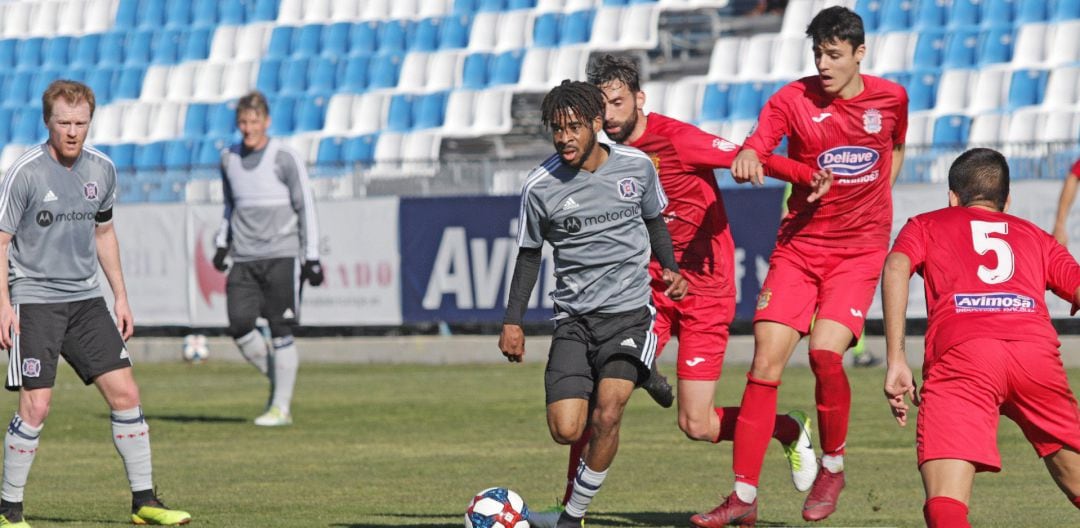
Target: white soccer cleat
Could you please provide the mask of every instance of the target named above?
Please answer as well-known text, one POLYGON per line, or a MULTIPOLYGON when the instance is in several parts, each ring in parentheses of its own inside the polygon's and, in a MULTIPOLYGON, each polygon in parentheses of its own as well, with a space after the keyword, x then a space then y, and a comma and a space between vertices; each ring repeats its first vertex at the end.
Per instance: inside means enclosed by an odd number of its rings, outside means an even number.
POLYGON ((792 411, 786 415, 796 421, 800 429, 800 433, 795 442, 783 446, 785 456, 791 469, 793 484, 798 491, 805 492, 811 488, 819 470, 819 465, 811 441, 810 418, 800 411, 792 411))
POLYGON ((291 425, 292 421, 291 414, 277 406, 271 406, 266 412, 255 419, 254 424, 258 426, 263 426, 270 427, 291 425))

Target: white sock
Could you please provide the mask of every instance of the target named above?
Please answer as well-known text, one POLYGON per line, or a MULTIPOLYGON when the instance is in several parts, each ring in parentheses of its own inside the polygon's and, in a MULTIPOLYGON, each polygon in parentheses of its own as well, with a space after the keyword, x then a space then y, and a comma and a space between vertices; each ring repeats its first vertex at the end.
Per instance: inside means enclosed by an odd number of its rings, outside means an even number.
POLYGON ((751 503, 756 500, 757 492, 757 487, 748 483, 739 481, 735 481, 734 486, 734 490, 738 498, 745 503, 751 503))
POLYGON ((583 518, 590 503, 599 490, 607 474, 607 470, 600 472, 593 471, 583 462, 580 466, 577 478, 575 480, 571 496, 565 507, 565 512, 570 515, 576 518, 583 518))
POLYGON ((7 502, 22 502, 26 483, 39 443, 39 438, 44 424, 37 427, 31 427, 23 421, 17 413, 10 423, 5 438, 5 450, 3 464, 3 480, 1 497, 7 502))
POLYGON ((111 414, 113 440, 117 450, 123 460, 132 491, 153 490, 151 455, 149 429, 140 407, 136 407, 128 410, 113 410, 111 414))
POLYGON ((272 405, 279 407, 284 413, 289 413, 291 401, 298 370, 299 359, 293 336, 286 336, 273 339, 274 348, 273 357, 273 386, 272 405))
POLYGON ((269 375, 268 351, 266 342, 261 332, 258 329, 254 329, 243 336, 234 339, 241 353, 249 363, 256 367, 262 374, 269 375))
POLYGON ((844 459, 843 455, 823 455, 821 459, 822 464, 826 469, 832 473, 838 473, 844 471, 844 459))

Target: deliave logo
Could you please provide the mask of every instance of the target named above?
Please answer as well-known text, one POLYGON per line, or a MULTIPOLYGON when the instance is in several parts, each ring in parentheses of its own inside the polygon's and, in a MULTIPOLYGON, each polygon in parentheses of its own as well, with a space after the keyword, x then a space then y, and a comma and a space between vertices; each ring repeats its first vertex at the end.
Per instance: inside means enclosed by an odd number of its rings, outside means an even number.
POLYGON ((870 148, 859 146, 840 146, 826 150, 819 155, 817 161, 820 168, 825 169, 831 169, 834 175, 841 178, 855 177, 865 172, 874 166, 880 156, 876 151, 870 148))

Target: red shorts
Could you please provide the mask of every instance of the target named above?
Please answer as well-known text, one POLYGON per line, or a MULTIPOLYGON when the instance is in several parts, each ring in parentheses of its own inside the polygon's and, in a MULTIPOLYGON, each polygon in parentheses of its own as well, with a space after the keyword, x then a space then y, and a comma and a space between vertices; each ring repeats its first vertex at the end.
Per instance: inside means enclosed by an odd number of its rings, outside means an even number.
POLYGON ((663 294, 667 286, 658 281, 653 281, 653 300, 657 313, 654 331, 658 335, 657 356, 674 334, 679 337, 677 376, 680 380, 715 381, 720 378, 725 351, 728 341, 730 324, 734 317, 736 306, 734 297, 715 297, 690 294, 677 303, 663 294))
POLYGON ((978 471, 1000 471, 1000 457, 996 443, 999 415, 1004 415, 1016 422, 1040 458, 1053 453, 1065 446, 1080 451, 1080 410, 1069 386, 1058 349, 1048 345, 1029 342, 976 339, 951 348, 943 353, 924 374, 924 383, 920 393, 922 404, 918 411, 916 436, 918 463, 939 459, 957 459, 972 462, 978 471))
POLYGON ((887 248, 829 248, 798 241, 792 241, 775 247, 770 260, 770 268, 759 295, 754 321, 773 321, 792 327, 804 335, 808 334, 813 318, 834 320, 852 331, 856 340, 861 336, 866 314, 871 304, 887 253, 887 248))

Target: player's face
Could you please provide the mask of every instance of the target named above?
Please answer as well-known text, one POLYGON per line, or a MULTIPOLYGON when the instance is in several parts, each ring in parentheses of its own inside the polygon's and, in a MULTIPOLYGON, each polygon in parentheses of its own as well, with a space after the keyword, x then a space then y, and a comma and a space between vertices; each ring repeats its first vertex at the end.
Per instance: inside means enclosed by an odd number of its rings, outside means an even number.
POLYGON ((241 133, 244 146, 250 149, 259 149, 265 146, 268 140, 267 132, 270 126, 270 117, 263 113, 253 109, 248 109, 240 112, 237 117, 237 126, 241 133))
POLYGON ((620 143, 626 142, 634 133, 638 124, 638 114, 644 102, 644 92, 632 92, 626 84, 617 79, 600 86, 605 98, 605 110, 604 131, 611 140, 620 143))
POLYGON ((87 136, 91 119, 90 104, 84 100, 73 104, 61 97, 54 101, 50 115, 46 122, 49 133, 49 148, 54 157, 64 165, 70 166, 80 154, 87 136))
POLYGON ((568 111, 552 124, 552 135, 555 148, 564 162, 574 168, 580 168, 586 161, 595 149, 597 141, 597 134, 601 126, 602 120, 598 117, 591 122, 578 118, 572 111, 568 111))
POLYGON ((865 54, 865 45, 861 45, 854 49, 849 41, 835 40, 821 43, 814 49, 815 64, 825 92, 834 96, 843 96, 842 91, 850 86, 853 80, 859 73, 859 65, 865 54))

